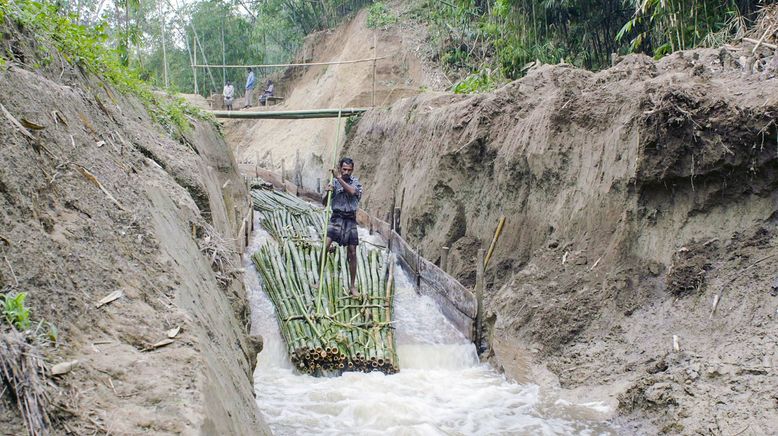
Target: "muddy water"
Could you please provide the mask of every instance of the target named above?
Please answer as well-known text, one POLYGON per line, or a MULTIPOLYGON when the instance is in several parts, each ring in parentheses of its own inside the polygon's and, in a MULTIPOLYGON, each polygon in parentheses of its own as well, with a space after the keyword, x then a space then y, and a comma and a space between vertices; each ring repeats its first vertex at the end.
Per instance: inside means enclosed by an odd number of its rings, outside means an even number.
MULTIPOLYGON (((615 434, 614 430, 605 424, 583 418, 597 415, 591 407, 541 400, 538 386, 512 383, 478 360, 475 349, 444 317, 430 298, 418 296, 406 274, 397 268, 395 310, 398 355, 401 369, 398 374, 387 376, 380 373, 345 373, 342 377, 320 378, 296 374, 289 361, 276 321, 272 304, 261 289, 256 272, 248 256, 244 256, 246 279, 252 306, 253 330, 264 337, 264 345, 255 374, 255 390, 258 405, 265 419, 276 435, 464 435, 615 434)), ((259 230, 247 252, 253 252, 269 236, 259 230)))

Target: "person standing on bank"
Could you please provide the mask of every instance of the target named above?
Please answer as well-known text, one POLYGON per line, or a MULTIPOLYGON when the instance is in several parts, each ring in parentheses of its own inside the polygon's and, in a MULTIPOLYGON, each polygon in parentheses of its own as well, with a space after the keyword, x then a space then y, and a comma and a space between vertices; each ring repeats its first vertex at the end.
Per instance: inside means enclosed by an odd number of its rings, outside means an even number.
POLYGON ((357 247, 359 243, 356 216, 363 190, 362 186, 358 179, 353 176, 354 164, 352 158, 344 157, 339 162, 338 167, 332 170, 334 180, 327 186, 321 202, 326 205, 328 193, 332 191, 331 203, 332 215, 327 229, 326 250, 331 253, 336 249, 331 243, 336 242, 341 246, 347 246, 347 257, 350 275, 350 284, 349 291, 351 295, 355 297, 359 295, 356 286, 357 261, 356 256, 357 247))
POLYGON ((225 86, 223 90, 224 102, 227 110, 229 111, 233 110, 234 88, 231 81, 227 81, 225 86))
POLYGON ((252 107, 252 96, 254 88, 255 88, 256 82, 255 76, 252 67, 247 67, 248 75, 245 88, 245 104, 244 108, 252 107))

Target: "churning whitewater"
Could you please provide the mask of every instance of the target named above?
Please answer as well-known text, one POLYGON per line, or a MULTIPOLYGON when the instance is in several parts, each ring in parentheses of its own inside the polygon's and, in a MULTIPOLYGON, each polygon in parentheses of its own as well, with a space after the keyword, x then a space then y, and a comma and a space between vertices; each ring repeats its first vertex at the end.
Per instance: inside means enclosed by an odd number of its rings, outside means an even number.
MULTIPOLYGON (((613 434, 612 429, 601 423, 579 419, 583 415, 592 416, 591 410, 580 412, 587 407, 541 402, 538 386, 512 384, 486 364, 480 363, 475 348, 442 314, 431 298, 417 295, 408 275, 398 266, 395 270, 396 290, 394 313, 398 354, 401 370, 396 374, 348 372, 338 377, 317 377, 297 374, 290 362, 278 326, 272 302, 263 291, 250 255, 270 237, 256 222, 255 234, 244 258, 246 283, 252 308, 252 333, 263 335, 264 343, 255 374, 255 391, 258 405, 266 421, 276 435, 411 435, 580 434, 584 435, 613 434)), ((360 228, 360 239, 382 245, 360 228)))

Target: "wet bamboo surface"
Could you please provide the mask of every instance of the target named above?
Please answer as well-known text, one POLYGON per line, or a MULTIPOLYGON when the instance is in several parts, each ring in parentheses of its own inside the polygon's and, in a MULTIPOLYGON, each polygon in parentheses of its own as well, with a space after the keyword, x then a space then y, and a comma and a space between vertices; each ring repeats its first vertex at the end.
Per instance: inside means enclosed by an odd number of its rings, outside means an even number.
POLYGON ((262 246, 252 257, 263 281, 263 287, 275 306, 280 328, 292 362, 300 372, 315 375, 336 375, 346 371, 381 371, 391 375, 399 370, 392 323, 392 305, 394 293, 393 271, 394 262, 387 252, 368 248, 362 243, 357 250, 357 286, 360 296, 354 297, 349 294, 349 271, 345 247, 340 247, 323 257, 321 232, 324 224, 324 211, 288 194, 270 190, 252 189, 252 196, 255 210, 259 211, 261 224, 275 240, 262 246))

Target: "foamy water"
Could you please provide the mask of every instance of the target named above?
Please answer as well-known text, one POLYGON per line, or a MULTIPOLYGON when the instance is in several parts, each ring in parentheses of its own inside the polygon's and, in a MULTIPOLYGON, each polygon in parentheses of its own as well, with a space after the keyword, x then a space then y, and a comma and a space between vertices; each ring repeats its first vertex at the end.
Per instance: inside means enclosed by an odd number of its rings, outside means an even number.
MULTIPOLYGON (((578 405, 567 402, 541 403, 538 386, 511 383, 486 364, 480 363, 474 347, 442 314, 432 299, 417 295, 410 280, 398 265, 396 269, 395 313, 397 349, 401 371, 389 376, 379 373, 346 373, 340 377, 322 378, 295 374, 279 331, 272 304, 261 289, 258 276, 248 255, 244 257, 246 283, 252 308, 252 331, 264 337, 264 350, 260 353, 255 378, 255 389, 258 406, 275 435, 542 435, 579 434, 583 435, 616 434, 607 424, 576 418, 576 416, 590 416, 597 405, 578 405)), ((247 252, 252 253, 269 237, 264 231, 257 231, 247 252)), ((361 230, 360 238, 364 240, 369 237, 361 230)), ((369 240, 380 245, 381 241, 369 240)))

